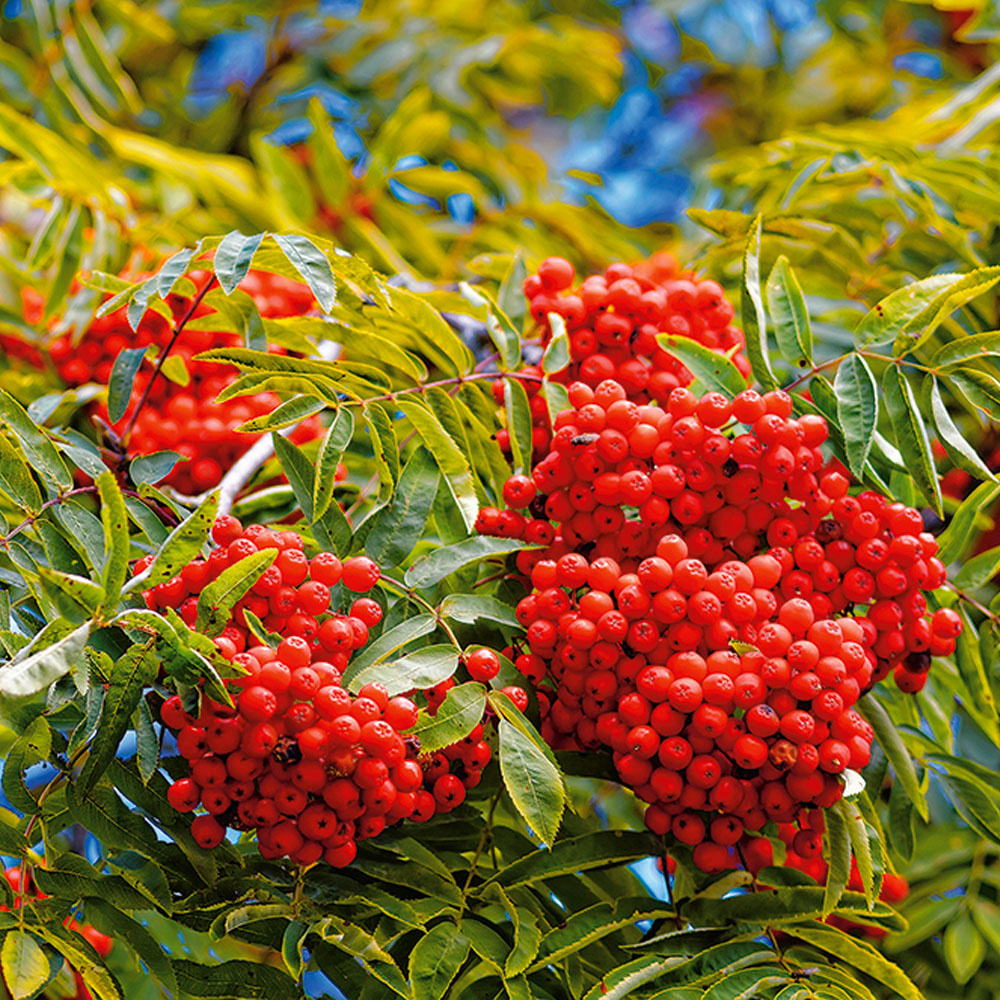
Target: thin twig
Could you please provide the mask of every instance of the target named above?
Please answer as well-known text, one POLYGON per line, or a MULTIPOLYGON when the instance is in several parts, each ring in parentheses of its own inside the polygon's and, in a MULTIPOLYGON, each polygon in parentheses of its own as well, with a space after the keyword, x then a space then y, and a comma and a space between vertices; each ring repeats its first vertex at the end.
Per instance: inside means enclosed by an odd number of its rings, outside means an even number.
POLYGON ((216 277, 214 273, 193 298, 187 310, 173 328, 171 339, 158 359, 153 372, 142 393, 120 437, 121 443, 126 444, 139 414, 148 400, 153 386, 160 373, 169 355, 187 324, 206 295, 216 282, 216 277))

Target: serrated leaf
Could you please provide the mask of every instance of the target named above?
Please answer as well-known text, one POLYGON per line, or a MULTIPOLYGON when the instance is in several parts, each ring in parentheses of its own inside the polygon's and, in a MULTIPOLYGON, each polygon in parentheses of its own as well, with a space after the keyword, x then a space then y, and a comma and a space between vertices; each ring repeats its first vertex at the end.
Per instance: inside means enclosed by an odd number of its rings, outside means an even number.
POLYGON ((108 386, 108 410, 110 422, 113 424, 122 419, 129 405, 135 378, 147 352, 147 346, 137 348, 123 348, 115 358, 108 386))
POLYGON ((86 902, 86 912, 90 920, 99 930, 117 940, 123 940, 142 962, 157 982, 176 995, 178 986, 173 967, 157 940, 144 926, 103 899, 91 895, 86 902))
POLYGON ((397 488, 390 502, 376 514, 365 542, 365 554, 385 568, 395 567, 407 559, 413 552, 425 529, 440 482, 439 470, 429 451, 421 446, 413 452, 402 471, 397 488))
POLYGON ((552 844, 558 832, 566 799, 562 778, 558 770, 536 743, 505 719, 501 719, 498 727, 500 767, 505 786, 516 808, 530 828, 547 844, 552 844))
POLYGON ((674 356, 685 365, 707 391, 720 392, 730 399, 748 387, 746 381, 734 363, 723 354, 712 350, 700 343, 688 337, 664 334, 658 334, 656 339, 661 348, 674 356))
POLYGON ((537 955, 542 937, 542 932, 534 915, 526 909, 513 908, 515 929, 514 944, 505 962, 504 971, 505 976, 516 976, 527 970, 537 955))
POLYGON ((205 586, 198 598, 197 630, 208 635, 218 635, 229 621, 233 607, 249 590, 265 570, 272 565, 278 554, 277 549, 268 549, 251 554, 225 569, 215 580, 205 586))
POLYGON ((874 947, 843 932, 816 924, 803 924, 786 930, 817 948, 842 960, 849 966, 862 972, 893 990, 904 1000, 923 1000, 922 994, 900 968, 883 957, 874 947))
POLYGON ((323 411, 328 405, 326 400, 306 395, 301 395, 285 401, 272 411, 252 418, 239 425, 236 430, 241 433, 254 433, 276 430, 297 425, 307 418, 323 411))
POLYGON ((743 969, 724 976, 702 993, 701 1000, 748 1000, 753 997, 765 995, 765 991, 788 982, 788 976, 781 969, 772 966, 757 968, 743 969))
POLYGON ((468 682, 452 688, 433 716, 425 711, 421 712, 417 723, 408 735, 419 737, 422 752, 432 752, 443 748, 464 738, 482 719, 486 703, 486 688, 477 682, 468 682))
POLYGON ((213 491, 191 515, 175 526, 160 546, 153 562, 147 571, 148 575, 142 586, 147 589, 176 577, 182 568, 196 559, 209 536, 218 508, 218 493, 213 491))
POLYGON ((323 517, 333 500, 336 472, 344 451, 350 443, 354 433, 355 423, 352 411, 346 407, 341 407, 337 412, 323 439, 316 463, 316 472, 313 489, 314 516, 323 517))
POLYGON ((964 554, 971 537, 976 520, 982 511, 989 510, 1000 492, 1000 482, 986 482, 981 484, 964 499, 952 516, 947 526, 938 538, 939 546, 938 557, 947 565, 954 561, 964 554))
POLYGON ((410 954, 409 973, 414 1000, 441 1000, 468 956, 470 949, 469 940, 450 923, 439 923, 419 939, 410 954))
POLYGON ((923 819, 927 821, 929 817, 926 800, 919 781, 913 761, 901 738, 897 729, 885 709, 872 693, 863 696, 859 701, 859 709, 874 730, 879 744, 886 755, 906 793, 923 819))
POLYGON ((747 357, 756 380, 767 389, 777 388, 778 383, 772 369, 768 355, 766 329, 766 318, 763 306, 760 282, 760 260, 761 216, 757 214, 750 226, 744 247, 742 263, 741 298, 741 312, 745 335, 747 357))
POLYGON ((35 994, 48 980, 50 973, 49 963, 42 949, 33 936, 24 930, 13 930, 8 932, 0 949, 0 959, 6 984, 14 1000, 23 1000, 35 994))
POLYGON ((514 539, 502 539, 483 536, 474 536, 451 545, 436 549, 413 563, 406 571, 405 578, 406 585, 419 589, 431 586, 443 580, 457 570, 477 561, 491 556, 504 555, 524 547, 522 542, 514 539))
POLYGON ((481 620, 488 620, 513 628, 519 627, 514 610, 508 605, 494 597, 469 594, 449 594, 440 605, 441 616, 467 624, 476 624, 481 620))
POLYGON ((979 455, 976 449, 964 437, 952 419, 943 400, 938 379, 931 377, 926 381, 929 386, 931 416, 940 441, 954 464, 978 479, 996 481, 996 477, 979 455))
POLYGON ((875 880, 868 828, 856 804, 843 798, 838 805, 847 831, 851 851, 856 861, 866 900, 871 907, 877 894, 875 890, 875 880))
POLYGON ((943 517, 942 495, 926 426, 910 384, 896 365, 889 365, 884 372, 882 381, 885 403, 899 447, 905 458, 907 467, 925 497, 939 515, 943 517))
POLYGON ((371 665, 382 661, 407 644, 434 631, 437 626, 436 619, 430 615, 423 614, 410 617, 394 627, 385 631, 375 640, 371 642, 354 656, 343 674, 342 682, 345 686, 351 684, 357 673, 371 665))
POLYGON ((550 850, 533 852, 503 867, 486 885, 497 884, 507 889, 544 879, 629 862, 658 853, 659 846, 650 834, 630 831, 606 830, 556 841, 550 850))
POLYGON ((837 370, 833 386, 837 401, 838 421, 843 432, 845 450, 850 469, 856 477, 861 478, 867 460, 878 418, 878 403, 876 382, 865 359, 857 353, 852 353, 842 361, 837 370))
POLYGON ((129 463, 129 476, 133 483, 138 486, 143 484, 156 485, 166 478, 183 458, 179 453, 172 451, 161 451, 136 457, 129 463))
POLYGON ((766 283, 766 294, 770 315, 779 349, 784 359, 794 366, 804 367, 813 365, 812 350, 812 334, 808 310, 800 284, 786 257, 782 255, 777 260, 766 283))
POLYGON ((415 650, 393 661, 373 664, 353 674, 350 681, 350 689, 355 692, 367 683, 378 681, 384 684, 392 697, 414 689, 429 688, 451 677, 458 667, 458 653, 452 644, 438 644, 415 650))
POLYGON ((978 554, 963 562, 961 568, 952 581, 956 588, 965 591, 974 590, 982 586, 994 577, 1000 569, 1000 545, 978 554))
POLYGON ((862 318, 854 332, 855 345, 858 349, 889 343, 909 329, 917 317, 941 295, 956 285, 965 276, 958 274, 943 274, 931 276, 898 289, 881 300, 862 318))
POLYGON ((119 601, 128 572, 130 547, 128 514, 121 489, 112 473, 108 471, 97 478, 97 485, 101 502, 101 519, 105 538, 102 580, 104 597, 97 614, 113 612, 119 601))
POLYGON ((283 252, 309 286, 324 312, 330 312, 336 302, 337 291, 329 261, 322 251, 307 237, 299 235, 280 235, 275 234, 273 238, 283 252))
POLYGON ((533 448, 532 435, 533 428, 530 406, 526 390, 519 379, 507 378, 504 382, 504 395, 507 426, 515 472, 530 473, 533 448))
POLYGON ((151 709, 145 699, 141 698, 136 712, 133 718, 133 724, 136 734, 137 747, 136 758, 138 772, 143 781, 147 783, 156 771, 159 764, 159 745, 151 709))
POLYGON ((18 506, 24 510, 36 512, 42 503, 42 495, 27 463, 21 454, 5 436, 0 433, 0 490, 18 506))
POLYGON ((72 475, 47 433, 33 422, 19 402, 4 389, 0 389, 0 418, 10 429, 20 444, 32 468, 44 475, 62 490, 69 490, 73 485, 72 475))
POLYGON ((0 694, 15 698, 28 697, 46 689, 56 681, 81 663, 85 646, 92 626, 88 621, 50 645, 0 667, 0 694))
POLYGON ((89 792, 116 754, 120 741, 129 727, 130 719, 140 700, 144 687, 155 679, 160 666, 151 638, 147 643, 132 645, 127 652, 115 662, 101 712, 101 719, 90 747, 88 758, 77 780, 77 786, 83 795, 89 792))
POLYGON ((958 280, 950 283, 928 302, 896 338, 893 345, 893 354, 898 357, 916 349, 926 342, 942 322, 959 307, 988 290, 1000 279, 1000 265, 976 269, 966 274, 955 276, 958 280))
POLYGON ((945 960, 957 984, 967 983, 978 970, 986 956, 986 944, 968 913, 963 913, 946 928, 943 938, 943 949, 945 960))
POLYGON ((301 1000, 302 994, 296 982, 280 969, 262 962, 236 959, 210 965, 201 964, 187 959, 175 958, 171 960, 181 995, 196 997, 211 997, 227 1000, 234 998, 241 1000, 301 1000))
POLYGON ((478 506, 472 474, 467 458, 459 445, 445 428, 436 414, 421 400, 415 399, 412 395, 397 398, 397 404, 413 424, 422 441, 433 456, 447 484, 467 530, 472 531, 478 511, 478 506))
POLYGON ((844 818, 837 809, 825 810, 826 828, 825 846, 828 871, 822 914, 824 918, 834 910, 847 885, 850 876, 851 860, 850 843, 844 818))
POLYGON ((571 358, 569 341, 563 317, 557 313, 551 312, 547 316, 551 334, 551 338, 543 354, 541 366, 544 373, 550 375, 563 370, 570 364, 571 358))

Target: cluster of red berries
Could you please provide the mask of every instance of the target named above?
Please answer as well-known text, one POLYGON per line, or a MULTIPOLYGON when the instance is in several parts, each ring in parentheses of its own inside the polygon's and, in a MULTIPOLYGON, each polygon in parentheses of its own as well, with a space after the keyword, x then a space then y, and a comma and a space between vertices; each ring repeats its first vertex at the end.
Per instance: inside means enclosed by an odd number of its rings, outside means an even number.
MULTIPOLYGON (((13 909, 19 909, 23 904, 24 895, 29 894, 36 899, 48 898, 46 894, 39 891, 32 880, 30 870, 22 885, 22 871, 19 865, 4 869, 4 877, 15 895, 13 909)), ((70 915, 64 922, 65 928, 80 933, 102 958, 106 958, 111 952, 113 944, 112 939, 89 924, 80 924, 70 915)), ((57 989, 58 980, 47 988, 44 996, 52 1000, 92 1000, 92 995, 77 970, 71 968, 74 993, 66 993, 57 989)), ((0 911, 9 911, 10 907, 0 904, 0 911)))
POLYGON ((894 668, 901 689, 920 689, 933 656, 952 653, 962 620, 948 609, 928 617, 924 593, 943 584, 946 573, 918 512, 868 491, 851 497, 845 475, 823 471, 827 423, 819 416, 793 417, 790 395, 746 390, 733 399, 674 387, 660 406, 632 402, 619 382, 606 380, 593 387, 578 381, 568 388, 572 407, 554 420, 551 448, 528 475, 511 476, 503 490, 508 509, 483 508, 476 524, 481 533, 523 538, 541 547, 519 552, 516 565, 532 588, 516 609, 527 635, 521 648, 510 650, 516 665, 538 688, 545 737, 557 748, 611 749, 620 776, 647 804, 648 827, 693 847, 695 864, 709 872, 730 866, 745 832, 760 830, 768 820, 790 822, 804 806, 831 806, 842 795, 841 772, 867 765, 874 731, 853 707, 860 695, 894 668))
MULTIPOLYGON (((234 608, 233 620, 214 642, 222 654, 247 672, 228 684, 234 695, 233 709, 203 696, 197 716, 188 715, 176 694, 162 703, 161 718, 177 735, 178 752, 189 761, 189 775, 171 784, 168 800, 179 811, 206 810, 192 821, 192 834, 205 849, 221 843, 227 828, 255 831, 263 857, 286 857, 303 866, 322 859, 339 868, 354 859, 357 841, 378 835, 386 826, 407 818, 420 822, 458 806, 492 757, 480 722, 465 739, 436 753, 422 754, 418 738, 404 735, 418 720, 417 692, 390 698, 384 686, 371 682, 353 696, 341 684, 344 669, 382 618, 382 607, 371 597, 357 597, 346 614, 330 610, 331 588, 338 583, 353 593, 368 593, 381 577, 377 564, 363 556, 342 561, 326 552, 307 559, 299 535, 252 525, 245 529, 229 515, 217 519, 212 534, 217 545, 208 556, 184 567, 178 576, 145 592, 149 608, 175 607, 188 625, 196 622, 198 593, 225 569, 259 550, 277 549, 278 557, 234 608), (258 643, 246 626, 247 611, 284 637, 276 648, 258 643)), ((497 675, 501 661, 491 650, 475 650, 464 659, 471 678, 484 681, 497 675)), ((435 714, 455 681, 450 679, 422 693, 430 714, 435 714)), ((527 696, 521 689, 504 689, 525 707, 527 696)), ((147 556, 135 566, 140 573, 149 564, 147 556)))
MULTIPOLYGON (((157 379, 126 444, 130 454, 143 455, 163 450, 175 450, 189 460, 177 465, 165 481, 184 493, 198 493, 216 486, 227 468, 260 436, 239 432, 235 429, 245 421, 273 411, 281 400, 272 393, 251 394, 221 405, 212 401, 238 377, 234 369, 192 359, 210 348, 239 346, 239 338, 234 334, 198 329, 198 319, 214 312, 201 302, 172 349, 171 356, 182 360, 190 381, 182 389, 163 376, 157 379)), ((163 350, 171 339, 171 324, 160 314, 148 310, 135 332, 129 326, 124 308, 94 320, 78 344, 67 334, 54 339, 48 349, 60 377, 71 387, 90 381, 108 384, 115 359, 123 349, 150 346, 163 350)), ((305 285, 271 273, 251 271, 239 287, 253 297, 262 316, 272 318, 306 314, 315 306, 311 291, 305 285)), ((128 409, 113 429, 121 431, 149 383, 155 365, 147 360, 136 376, 128 409)), ((318 417, 311 417, 296 428, 292 439, 300 443, 323 433, 318 417)), ((176 294, 166 300, 176 322, 187 312, 191 301, 176 294)), ((205 272, 192 272, 189 276, 200 289, 209 278, 205 272)), ((92 411, 107 423, 109 418, 106 404, 97 403, 92 411)))
MULTIPOLYGON (((548 345, 554 335, 548 318, 551 312, 563 318, 569 340, 571 364, 552 377, 566 384, 579 380, 593 388, 606 379, 616 379, 630 401, 642 404, 654 399, 664 400, 672 389, 690 384, 693 376, 683 363, 657 344, 658 333, 687 337, 731 358, 746 378, 751 370, 743 352, 744 334, 731 324, 735 313, 719 284, 681 271, 673 254, 660 253, 633 265, 614 263, 602 274, 591 275, 574 289, 575 271, 570 261, 552 256, 541 263, 537 273, 527 277, 523 285, 531 315, 540 328, 543 347, 548 345)), ((540 457, 548 449, 551 431, 545 398, 540 393, 542 370, 536 365, 521 369, 532 412, 534 452, 540 457)), ((493 389, 497 405, 504 405, 504 380, 497 380, 493 389)), ((500 430, 497 440, 504 451, 510 452, 508 431, 500 430)))

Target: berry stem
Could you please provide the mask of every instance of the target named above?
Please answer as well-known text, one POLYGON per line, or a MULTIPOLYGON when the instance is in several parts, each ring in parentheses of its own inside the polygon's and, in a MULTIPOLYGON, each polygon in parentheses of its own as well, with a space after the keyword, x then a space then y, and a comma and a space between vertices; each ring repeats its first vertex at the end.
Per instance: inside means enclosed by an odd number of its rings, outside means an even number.
POLYGON ((149 398, 152 389, 169 355, 187 324, 204 298, 214 285, 217 279, 214 272, 210 278, 194 297, 186 311, 174 326, 170 340, 158 359, 153 372, 140 397, 120 436, 123 445, 127 445, 130 435, 138 416, 149 398))
POLYGON ((438 608, 434 606, 413 589, 408 587, 402 582, 381 574, 379 582, 392 586, 422 607, 435 618, 437 623, 445 633, 460 657, 463 649, 455 634, 438 608))

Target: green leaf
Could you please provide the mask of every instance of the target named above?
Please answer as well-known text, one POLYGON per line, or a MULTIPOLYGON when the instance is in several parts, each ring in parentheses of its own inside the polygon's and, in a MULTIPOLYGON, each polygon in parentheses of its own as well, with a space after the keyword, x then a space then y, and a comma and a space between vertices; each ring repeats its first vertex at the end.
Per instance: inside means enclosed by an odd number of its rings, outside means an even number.
POLYGON ((538 952, 542 936, 542 932, 535 917, 530 911, 514 907, 511 911, 511 918, 515 926, 515 934, 514 945, 506 960, 504 968, 505 976, 515 976, 525 971, 533 961, 538 952))
POLYGON ((782 255, 777 260, 766 283, 766 294, 769 311, 779 349, 784 359, 794 366, 805 367, 813 365, 813 353, 812 334, 808 310, 800 284, 786 257, 782 255))
POLYGON ((518 628, 519 624, 512 608, 495 597, 467 594, 449 594, 440 605, 440 612, 442 616, 467 624, 476 624, 481 620, 487 620, 513 628, 518 628))
POLYGON ((241 433, 252 433, 277 430, 295 425, 327 408, 328 404, 326 400, 306 395, 301 395, 285 401, 270 412, 250 419, 239 425, 236 430, 241 433))
POLYGON ((897 443, 905 457, 907 467, 927 500, 939 515, 943 516, 942 495, 926 426, 910 384, 896 365, 888 365, 883 375, 882 384, 886 406, 895 434, 897 443))
POLYGON ((354 433, 355 423, 352 411, 346 407, 341 407, 337 412, 323 439, 316 463, 316 472, 313 489, 313 502, 314 516, 322 518, 333 501, 336 472, 344 451, 350 443, 354 433))
POLYGON ((409 973, 414 1000, 441 1000, 468 956, 470 949, 470 942, 452 923, 439 923, 420 938, 410 954, 409 973))
POLYGON ((337 293, 336 287, 328 259, 309 238, 299 235, 276 235, 272 237, 309 286, 324 312, 329 313, 336 301, 337 293))
POLYGON ((549 878, 631 862, 643 857, 659 855, 659 846, 650 834, 632 831, 606 830, 557 841, 550 850, 535 851, 502 868, 486 885, 498 884, 508 889, 549 878))
POLYGON ((515 471, 530 473, 533 448, 532 437, 532 420, 530 406, 526 390, 519 379, 507 378, 504 382, 505 408, 512 455, 515 471))
POLYGON ((436 463, 427 448, 421 447, 414 451, 403 470, 396 491, 388 504, 376 514, 365 542, 365 554, 385 568, 395 567, 406 560, 413 552, 425 529, 440 482, 440 474, 436 463))
POLYGON ((176 995, 178 984, 174 969, 159 943, 144 926, 103 899, 90 895, 86 902, 86 913, 90 921, 101 931, 117 940, 122 939, 139 958, 157 982, 176 995))
POLYGON ((436 414, 422 401, 411 396, 397 397, 397 404, 412 423, 424 444, 434 457, 461 514, 466 530, 472 532, 479 507, 469 463, 462 449, 445 428, 436 414))
MULTIPOLYGON (((463 296, 475 307, 485 309, 487 331, 499 354, 502 367, 508 370, 514 369, 519 366, 521 347, 519 334, 512 320, 505 311, 502 304, 492 298, 486 290, 481 287, 474 288, 466 282, 461 282, 458 287, 463 296)), ((522 320, 524 305, 522 292, 521 313, 522 320)), ((501 298, 505 292, 501 287, 501 298)))
POLYGON ((14 1000, 22 1000, 35 994, 49 980, 50 966, 44 952, 33 936, 23 930, 13 930, 8 932, 0 949, 0 959, 6 984, 14 1000))
POLYGON ((154 650, 153 639, 145 643, 132 645, 126 653, 115 662, 101 713, 101 720, 90 748, 89 756, 77 780, 77 785, 82 794, 86 794, 95 784, 116 754, 120 741, 129 727, 130 719, 140 700, 144 687, 154 681, 159 668, 159 660, 154 650))
POLYGON ((31 765, 48 759, 51 753, 52 731, 47 721, 42 715, 34 720, 14 742, 7 752, 2 777, 2 785, 4 793, 12 806, 24 813, 33 813, 38 812, 36 798, 29 791, 24 782, 23 774, 31 765))
POLYGON ((849 838, 850 850, 856 861, 866 900, 871 907, 877 895, 869 834, 869 830, 861 813, 853 801, 842 799, 838 806, 849 838))
POLYGON ((1000 568, 1000 545, 978 554, 963 562, 961 568, 952 581, 957 588, 964 591, 974 590, 982 586, 994 577, 1000 568))
POLYGON ((948 525, 939 537, 939 548, 938 557, 947 565, 958 559, 964 554, 973 532, 977 517, 984 511, 988 511, 1000 492, 1000 482, 986 482, 981 484, 964 499, 952 516, 948 525))
POLYGON ((506 554, 524 548, 523 542, 513 539, 503 539, 484 536, 474 536, 451 545, 435 549, 428 554, 415 561, 406 571, 405 581, 408 586, 420 589, 436 584, 461 568, 488 557, 506 554))
POLYGON ((171 962, 176 976, 180 994, 185 996, 218 998, 222 1000, 301 1000, 302 994, 296 982, 280 969, 262 962, 236 959, 210 965, 206 965, 185 959, 175 958, 171 962))
MULTIPOLYGON (((958 274, 943 274, 931 276, 898 289, 879 301, 860 321, 854 332, 855 345, 859 349, 888 343, 903 335, 906 331, 917 325, 914 321, 941 296, 957 285, 965 276, 958 274)), ((905 352, 893 351, 897 356, 905 352)))
POLYGON ((546 843, 551 844, 557 835, 566 799, 562 778, 557 768, 535 742, 505 719, 501 719, 498 726, 500 767, 505 786, 514 804, 530 828, 546 843))
POLYGON ((850 469, 856 477, 861 478, 867 460, 878 418, 877 385, 865 358, 854 352, 845 358, 838 367, 834 382, 834 390, 837 398, 838 420, 843 431, 845 450, 850 469))
POLYGON ((968 913, 963 913, 946 928, 943 938, 943 949, 945 960, 957 985, 967 983, 978 970, 986 957, 986 943, 968 913))
POLYGON ((940 441, 952 462, 957 466, 978 479, 996 481, 996 477, 981 458, 975 448, 967 441, 952 419, 942 398, 939 381, 935 377, 931 377, 924 382, 929 388, 931 416, 940 441))
POLYGON ((232 609, 274 561, 278 554, 277 549, 267 549, 249 555, 226 569, 213 581, 204 588, 198 598, 197 630, 208 635, 218 635, 230 620, 232 609))
POLYGON ((373 664, 379 663, 407 644, 434 631, 437 626, 436 620, 432 615, 422 614, 410 617, 394 627, 385 631, 375 640, 371 642, 353 658, 343 673, 342 682, 345 686, 351 685, 355 676, 362 670, 373 664))
POLYGON ((19 451, 8 438, 0 433, 0 489, 19 507, 30 512, 36 512, 42 504, 42 495, 27 463, 19 451))
POLYGON ((971 335, 962 336, 939 348, 932 357, 930 366, 935 369, 940 369, 948 366, 966 364, 973 361, 1000 356, 1000 332, 989 332, 971 335))
POLYGON ((781 970, 773 966, 744 969, 725 975, 705 991, 702 995, 702 1000, 741 1000, 762 995, 765 991, 788 982, 788 976, 781 970))
POLYGON ((50 645, 38 651, 32 650, 22 657, 0 667, 0 694, 15 698, 28 697, 46 689, 52 684, 82 662, 84 648, 90 633, 92 623, 88 621, 50 645))
POLYGON ((734 363, 726 356, 688 337, 664 334, 658 334, 656 338, 661 348, 673 355, 684 364, 707 391, 720 392, 730 399, 747 388, 746 381, 734 363))
POLYGON ((145 455, 137 456, 129 463, 129 476, 133 483, 139 486, 146 484, 154 485, 166 478, 175 467, 184 458, 179 453, 172 451, 160 451, 145 455))
POLYGON ((873 693, 868 693, 861 698, 858 704, 859 710, 875 731, 878 742, 893 768, 907 795, 925 822, 929 820, 929 815, 925 797, 920 784, 912 757, 902 741, 897 728, 882 705, 875 697, 873 693))
POLYGON ((547 316, 550 329, 552 333, 550 341, 543 354, 541 365, 544 374, 550 375, 563 370, 570 364, 571 358, 569 341, 563 317, 557 313, 551 312, 547 316))
POLYGON ((900 357, 922 345, 948 316, 962 305, 991 288, 1000 278, 1000 265, 978 269, 963 275, 956 275, 958 280, 950 283, 931 299, 896 338, 893 347, 894 356, 900 357))
POLYGON ((159 745, 151 709, 146 699, 141 699, 136 712, 133 716, 133 727, 136 731, 137 745, 136 759, 138 772, 144 783, 148 783, 152 776, 157 770, 159 763, 159 745))
POLYGON ((895 991, 904 1000, 923 1000, 922 994, 900 968, 883 957, 874 947, 843 932, 819 925, 806 924, 785 929, 787 933, 793 934, 822 951, 829 953, 895 991))
POLYGON ((19 402, 4 389, 0 389, 0 418, 11 430, 19 442, 32 468, 44 475, 62 490, 69 490, 73 485, 73 478, 68 468, 46 432, 33 422, 19 402))
POLYGON ((378 681, 385 685, 390 696, 397 696, 415 688, 420 689, 431 687, 451 677, 456 671, 458 664, 458 655, 453 644, 438 644, 417 649, 393 661, 373 664, 353 674, 350 681, 350 689, 355 692, 367 683, 378 681))
POLYGON ((105 539, 103 577, 104 598, 97 614, 112 612, 118 604, 129 569, 129 520, 122 492, 113 474, 109 470, 98 477, 97 484, 101 501, 101 518, 105 539))
POLYGON ((392 421, 382 406, 376 403, 368 403, 363 410, 366 425, 370 433, 370 438, 380 482, 379 498, 384 499, 392 494, 400 473, 399 447, 392 421))
POLYGON ((147 346, 137 348, 122 348, 114 362, 108 385, 108 409, 110 422, 113 424, 122 419, 128 407, 136 375, 148 350, 147 346))
POLYGON ((994 952, 1000 953, 1000 907, 981 897, 975 900, 971 906, 971 914, 980 933, 994 952))
POLYGON ((846 825, 842 816, 837 810, 828 810, 824 813, 827 833, 825 841, 829 870, 826 884, 822 915, 826 917, 836 906, 847 885, 850 873, 850 863, 851 859, 850 846, 846 825))
POLYGON ((770 364, 767 347, 766 322, 760 284, 760 262, 761 216, 757 214, 750 226, 744 248, 742 268, 741 295, 741 312, 745 335, 747 357, 756 380, 767 389, 777 388, 778 384, 770 364))
POLYGON ((143 582, 143 588, 147 589, 176 577, 184 566, 195 560, 199 555, 208 537, 215 520, 218 508, 218 493, 213 491, 198 507, 193 513, 174 527, 158 549, 154 561, 147 571, 148 576, 143 582))
POLYGON ((486 703, 486 688, 477 682, 467 682, 451 689, 434 716, 422 710, 416 726, 408 733, 419 738, 422 752, 427 753, 441 749, 464 738, 482 719, 486 703))

